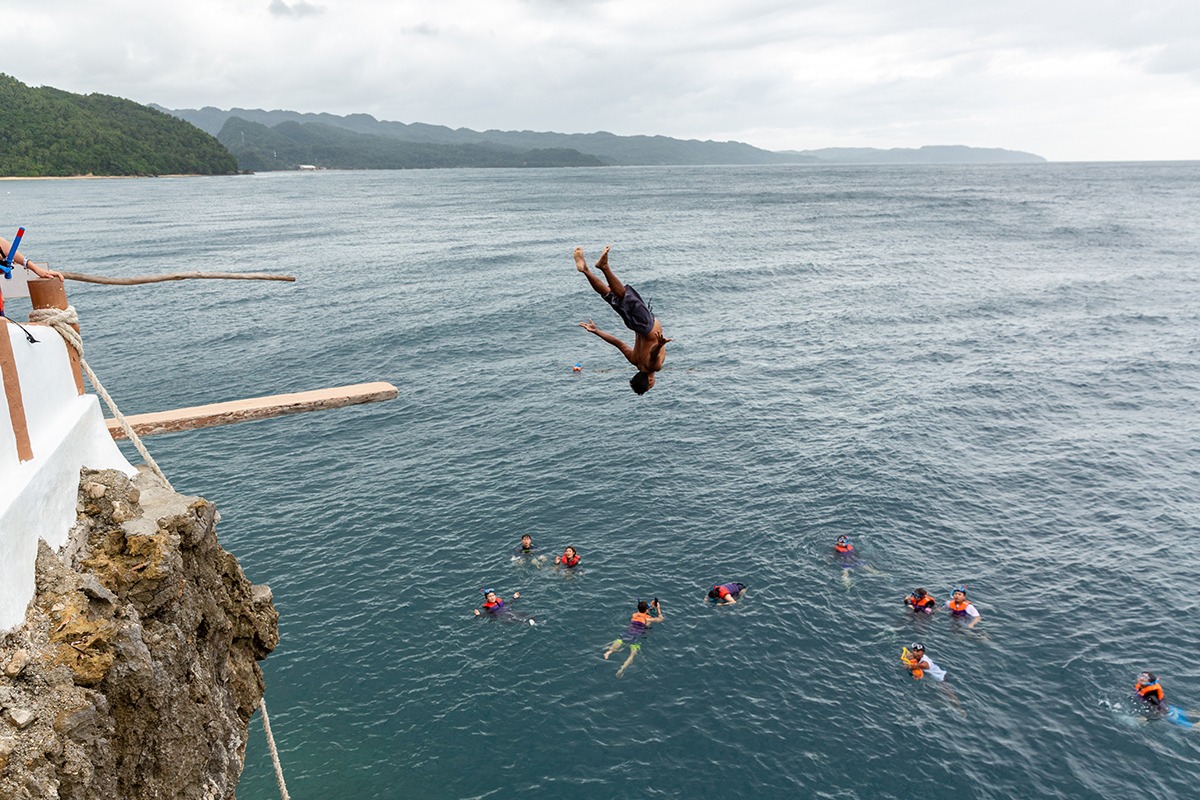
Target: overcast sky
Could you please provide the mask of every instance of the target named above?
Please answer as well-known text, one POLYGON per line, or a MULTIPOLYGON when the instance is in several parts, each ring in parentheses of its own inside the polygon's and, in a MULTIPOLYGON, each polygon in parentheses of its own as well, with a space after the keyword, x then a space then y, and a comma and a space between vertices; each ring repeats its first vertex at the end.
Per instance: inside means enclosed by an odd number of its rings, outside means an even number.
POLYGON ((1025 150, 1056 160, 1200 159, 1200 5, 1194 0, 836 0, 102 0, 5 0, 5 42, 0 70, 30 85, 109 94, 174 108, 212 106, 371 114, 380 119, 484 129, 660 134, 681 138, 737 140, 773 150, 843 146, 902 147, 951 143, 1025 150))

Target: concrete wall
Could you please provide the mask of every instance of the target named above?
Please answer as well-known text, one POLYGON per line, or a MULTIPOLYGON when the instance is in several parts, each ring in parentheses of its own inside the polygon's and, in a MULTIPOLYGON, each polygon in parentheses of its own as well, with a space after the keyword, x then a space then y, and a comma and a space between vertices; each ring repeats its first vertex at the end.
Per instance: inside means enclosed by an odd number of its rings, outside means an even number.
POLYGON ((43 326, 28 326, 39 342, 30 344, 18 327, 0 318, 0 334, 11 342, 33 459, 21 462, 2 375, 0 379, 0 632, 23 624, 26 607, 34 593, 34 566, 39 536, 56 549, 62 546, 74 521, 80 468, 118 469, 132 476, 135 472, 107 433, 98 397, 78 394, 64 341, 54 330, 43 326))

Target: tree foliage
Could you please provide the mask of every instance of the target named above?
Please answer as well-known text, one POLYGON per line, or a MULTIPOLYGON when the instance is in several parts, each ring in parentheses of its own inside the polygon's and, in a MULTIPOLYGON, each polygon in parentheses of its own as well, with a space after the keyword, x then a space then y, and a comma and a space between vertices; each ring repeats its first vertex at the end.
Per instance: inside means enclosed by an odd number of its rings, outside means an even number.
POLYGON ((358 133, 324 123, 285 121, 270 127, 236 117, 229 117, 216 138, 237 158, 238 165, 242 170, 259 171, 295 169, 302 164, 341 169, 416 169, 458 167, 542 167, 602 166, 600 159, 569 148, 543 148, 533 149, 484 144, 447 144, 424 142, 398 141, 390 137, 358 133))
POLYGON ((177 118, 125 99, 100 94, 80 95, 49 87, 31 88, 9 76, 0 73, 0 175, 33 177, 86 175, 119 176, 179 174, 229 174, 237 172, 236 160, 212 136, 177 118))

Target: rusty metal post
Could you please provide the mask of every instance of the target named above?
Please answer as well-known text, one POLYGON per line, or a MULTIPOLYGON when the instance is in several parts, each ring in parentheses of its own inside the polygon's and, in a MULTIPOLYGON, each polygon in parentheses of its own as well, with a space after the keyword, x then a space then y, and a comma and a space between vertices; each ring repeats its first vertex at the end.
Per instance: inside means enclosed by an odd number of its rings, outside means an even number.
MULTIPOLYGON (((36 309, 43 309, 52 308, 64 310, 68 307, 68 303, 63 280, 51 279, 28 280, 28 286, 32 307, 36 309)), ((80 361, 80 354, 68 344, 67 350, 79 395, 83 395, 85 390, 80 361)), ((79 333, 78 323, 71 326, 79 333)))
POLYGON ((19 461, 24 462, 32 460, 33 456, 18 373, 11 344, 8 320, 0 317, 0 369, 19 461))

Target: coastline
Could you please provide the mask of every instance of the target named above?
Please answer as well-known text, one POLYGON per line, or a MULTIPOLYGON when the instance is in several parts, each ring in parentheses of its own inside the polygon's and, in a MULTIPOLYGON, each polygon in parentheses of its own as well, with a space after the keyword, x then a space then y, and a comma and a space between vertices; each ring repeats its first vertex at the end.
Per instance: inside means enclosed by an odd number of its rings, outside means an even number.
MULTIPOLYGON (((28 180, 43 181, 66 180, 99 180, 153 178, 181 178, 204 177, 217 177, 215 176, 196 173, 190 174, 137 175, 96 175, 89 173, 88 174, 65 176, 0 176, 0 181, 11 181, 28 180)), ((230 173, 232 175, 243 174, 245 173, 230 173)))

